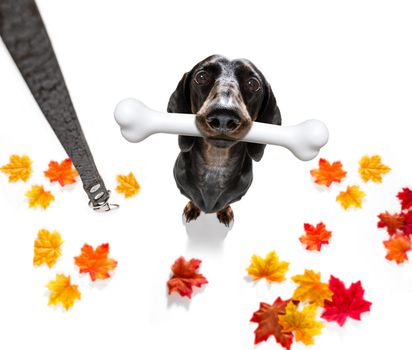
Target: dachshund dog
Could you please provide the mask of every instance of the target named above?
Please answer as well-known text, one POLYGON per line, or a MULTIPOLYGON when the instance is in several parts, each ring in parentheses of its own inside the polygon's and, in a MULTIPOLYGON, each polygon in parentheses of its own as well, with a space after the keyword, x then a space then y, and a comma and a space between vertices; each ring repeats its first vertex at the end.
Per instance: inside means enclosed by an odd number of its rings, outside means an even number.
POLYGON ((234 217, 230 204, 241 199, 252 183, 252 160, 260 162, 266 145, 238 141, 250 130, 253 121, 281 125, 281 115, 271 88, 263 75, 250 61, 243 59, 230 60, 220 55, 213 55, 196 64, 191 71, 184 74, 169 101, 167 111, 173 113, 189 113, 196 114, 196 124, 203 137, 178 136, 180 151, 174 167, 174 175, 177 186, 183 195, 190 199, 183 212, 187 222, 196 219, 202 211, 206 213, 216 213, 219 221, 228 227, 234 217))

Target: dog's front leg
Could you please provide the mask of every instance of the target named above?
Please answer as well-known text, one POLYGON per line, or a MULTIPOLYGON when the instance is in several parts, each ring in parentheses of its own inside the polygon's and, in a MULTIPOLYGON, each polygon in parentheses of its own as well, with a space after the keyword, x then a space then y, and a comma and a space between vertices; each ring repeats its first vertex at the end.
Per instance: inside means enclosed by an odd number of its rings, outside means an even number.
POLYGON ((192 201, 189 201, 185 207, 183 213, 184 217, 185 215, 186 222, 189 222, 198 218, 201 212, 201 210, 194 205, 192 201))
POLYGON ((234 220, 234 214, 232 208, 229 206, 227 206, 227 207, 217 212, 217 216, 218 220, 226 226, 229 227, 230 223, 234 220))

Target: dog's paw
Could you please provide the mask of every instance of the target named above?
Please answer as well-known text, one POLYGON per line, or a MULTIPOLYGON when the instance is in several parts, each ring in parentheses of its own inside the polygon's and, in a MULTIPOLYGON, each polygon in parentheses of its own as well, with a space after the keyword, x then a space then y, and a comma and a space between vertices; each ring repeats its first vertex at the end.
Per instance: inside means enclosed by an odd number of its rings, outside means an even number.
POLYGON ((185 216, 186 222, 189 222, 198 218, 201 212, 201 210, 194 205, 190 200, 187 205, 185 207, 183 211, 183 215, 185 216))
POLYGON ((230 223, 234 220, 234 214, 232 208, 229 206, 224 209, 218 212, 217 213, 217 217, 220 222, 221 223, 228 227, 229 227, 230 223))

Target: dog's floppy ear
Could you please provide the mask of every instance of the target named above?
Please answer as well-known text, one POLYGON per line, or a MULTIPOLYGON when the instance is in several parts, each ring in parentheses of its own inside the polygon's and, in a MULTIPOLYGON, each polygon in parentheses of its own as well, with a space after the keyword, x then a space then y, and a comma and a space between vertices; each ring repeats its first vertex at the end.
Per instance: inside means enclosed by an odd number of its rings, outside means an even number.
MULTIPOLYGON (((187 72, 189 73, 185 73, 178 84, 176 89, 171 96, 168 103, 167 112, 172 113, 191 113, 190 92, 189 88, 191 72, 187 72)), ((194 143, 195 137, 187 136, 183 136, 179 135, 178 140, 180 148, 182 152, 186 152, 190 151, 194 143)))
MULTIPOLYGON (((277 105, 275 97, 269 84, 265 81, 264 83, 265 95, 261 108, 257 117, 256 122, 259 122, 271 124, 281 125, 281 116, 280 111, 277 105)), ((263 155, 266 144, 247 143, 247 151, 249 155, 252 159, 256 161, 260 161, 263 155)))
POLYGON ((172 113, 191 113, 190 98, 187 83, 188 85, 188 79, 189 73, 185 73, 179 82, 175 90, 171 96, 168 103, 167 112, 172 113))

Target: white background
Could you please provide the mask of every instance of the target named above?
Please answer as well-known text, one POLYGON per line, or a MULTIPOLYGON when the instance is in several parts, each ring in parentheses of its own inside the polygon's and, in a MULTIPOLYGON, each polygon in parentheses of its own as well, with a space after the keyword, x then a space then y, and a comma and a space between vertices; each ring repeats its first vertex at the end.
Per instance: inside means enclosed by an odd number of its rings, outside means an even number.
MULTIPOLYGON (((119 211, 103 214, 94 213, 87 206, 87 199, 80 183, 65 189, 49 184, 42 175, 50 160, 63 160, 66 155, 35 103, 4 46, 0 45, 0 164, 6 164, 10 154, 28 154, 33 160, 34 173, 27 183, 8 184, 6 175, 0 176, 0 348, 10 350, 26 348, 47 350, 62 349, 253 349, 255 324, 248 322, 261 301, 272 303, 277 296, 290 297, 294 287, 291 281, 268 286, 264 280, 254 284, 247 280, 245 270, 253 253, 263 255, 274 248, 282 259, 291 263, 287 277, 302 273, 305 268, 320 271, 325 282, 332 274, 349 284, 361 280, 366 291, 365 298, 373 303, 371 313, 363 315, 361 322, 348 321, 343 328, 329 322, 312 349, 410 349, 412 270, 410 263, 399 266, 386 260, 382 242, 387 236, 385 231, 376 229, 377 214, 400 209, 395 194, 403 187, 412 185, 411 148, 412 87, 411 12, 408 1, 206 1, 63 1, 37 0, 45 21, 83 128, 100 172, 109 188, 116 188, 115 176, 133 171, 141 186, 141 194, 127 201, 113 190, 112 201, 122 205, 119 211), (330 129, 330 142, 320 155, 330 160, 341 160, 349 175, 341 185, 333 185, 330 190, 321 190, 313 184, 308 171, 317 166, 317 159, 306 163, 297 160, 285 149, 268 146, 262 162, 254 164, 254 183, 245 197, 234 205, 235 223, 229 234, 212 216, 204 216, 188 227, 182 224, 181 213, 187 201, 176 188, 172 174, 173 163, 178 154, 177 137, 157 134, 140 144, 130 144, 122 138, 112 115, 116 103, 126 97, 137 97, 154 109, 165 110, 169 97, 183 74, 200 60, 216 52, 232 58, 245 57, 254 62, 272 85, 286 126, 314 117, 325 121, 330 129), (166 287, 170 265, 179 256, 202 258, 201 271, 211 283, 194 294, 192 301, 167 296, 166 287), (72 261, 86 242, 93 245, 109 242, 112 256, 119 262, 112 279, 92 285, 88 276, 80 276, 72 261), (63 255, 52 269, 32 267, 33 243, 40 228, 59 231, 64 239, 63 255), (45 285, 57 273, 70 274, 82 293, 82 300, 67 312, 47 306, 48 296, 45 285), (315 224, 322 219, 333 232, 332 242, 319 253, 306 252, 298 240, 305 222, 315 224), (379 154, 393 170, 381 184, 362 184, 357 172, 358 161, 365 154, 379 154), (367 196, 362 209, 344 211, 334 197, 349 184, 360 184, 367 196), (29 209, 24 197, 31 184, 42 184, 54 193, 56 200, 47 210, 29 209)), ((281 349, 272 338, 255 349, 281 349)), ((297 343, 292 348, 303 349, 304 345, 297 343)))

